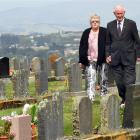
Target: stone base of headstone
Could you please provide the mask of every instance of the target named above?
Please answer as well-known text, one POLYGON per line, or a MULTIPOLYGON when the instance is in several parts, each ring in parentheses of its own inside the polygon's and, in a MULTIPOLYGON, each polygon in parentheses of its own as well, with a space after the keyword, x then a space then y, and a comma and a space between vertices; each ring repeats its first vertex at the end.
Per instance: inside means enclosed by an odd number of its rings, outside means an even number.
POLYGON ((11 121, 12 121, 11 132, 11 133, 15 133, 15 135, 14 140, 31 140, 31 116, 29 115, 19 115, 21 116, 17 116, 13 117, 11 121))

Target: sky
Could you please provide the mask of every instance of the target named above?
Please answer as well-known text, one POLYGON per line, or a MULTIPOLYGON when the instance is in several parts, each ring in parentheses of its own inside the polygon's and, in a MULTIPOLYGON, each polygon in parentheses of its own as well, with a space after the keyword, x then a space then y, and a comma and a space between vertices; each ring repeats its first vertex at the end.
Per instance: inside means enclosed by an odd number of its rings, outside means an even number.
POLYGON ((0 11, 3 11, 18 7, 35 7, 44 6, 44 4, 47 5, 45 4, 50 4, 55 2, 56 3, 67 1, 71 1, 69 0, 0 0, 0 11))
POLYGON ((38 21, 40 21, 42 23, 54 24, 65 25, 71 25, 76 27, 84 28, 88 26, 89 26, 89 17, 90 17, 92 13, 97 13, 101 18, 101 26, 106 26, 107 22, 111 21, 111 20, 115 19, 114 15, 113 14, 113 9, 115 5, 120 4, 124 5, 126 9, 126 17, 132 19, 137 23, 139 29, 140 31, 140 14, 139 10, 140 6, 140 0, 0 0, 0 16, 1 20, 0 21, 0 25, 4 26, 5 25, 7 29, 7 23, 11 24, 11 19, 15 19, 18 23, 19 24, 20 24, 18 21, 22 20, 25 20, 20 22, 24 23, 22 22, 26 21, 31 21, 31 23, 33 23, 38 24, 39 22, 35 22, 31 19, 38 19, 38 17, 40 17, 38 21), (23 15, 21 17, 20 12, 22 11, 18 11, 20 13, 19 14, 14 14, 18 12, 12 12, 16 10, 12 10, 15 8, 20 8, 17 10, 22 10, 23 7, 26 8, 30 9, 29 14, 23 11, 23 15), (41 11, 42 9, 47 14, 42 14, 41 11), (26 15, 27 17, 28 18, 23 19, 26 15), (17 15, 18 17, 14 17, 17 15), (18 18, 20 19, 17 21, 18 18), (40 7, 38 8, 35 7, 40 7), (11 14, 14 13, 13 15, 11 14))

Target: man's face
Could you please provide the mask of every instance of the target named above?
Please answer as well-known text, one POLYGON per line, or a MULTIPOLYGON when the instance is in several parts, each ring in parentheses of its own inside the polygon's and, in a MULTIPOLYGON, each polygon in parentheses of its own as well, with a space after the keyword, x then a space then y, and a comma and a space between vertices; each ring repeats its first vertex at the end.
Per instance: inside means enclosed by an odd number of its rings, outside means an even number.
POLYGON ((99 18, 93 18, 92 20, 91 18, 90 25, 91 23, 91 28, 97 30, 98 29, 100 25, 100 21, 99 18))
POLYGON ((117 9, 119 10, 115 10, 114 15, 115 15, 117 20, 120 21, 122 21, 124 17, 125 13, 125 11, 121 9, 117 9))

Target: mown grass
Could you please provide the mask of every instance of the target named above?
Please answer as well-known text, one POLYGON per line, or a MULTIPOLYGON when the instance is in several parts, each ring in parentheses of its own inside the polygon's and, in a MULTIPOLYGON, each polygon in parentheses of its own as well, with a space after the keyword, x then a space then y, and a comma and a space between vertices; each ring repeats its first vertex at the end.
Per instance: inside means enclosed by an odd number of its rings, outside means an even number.
MULTIPOLYGON (((64 114, 64 135, 72 135, 72 113, 73 97, 69 97, 64 100, 63 110, 64 114)), ((52 92, 59 91, 63 92, 64 91, 68 91, 68 89, 66 81, 50 81, 48 84, 48 92, 52 92)), ((97 128, 100 124, 100 98, 97 96, 96 100, 93 104, 93 128, 97 128)), ((22 112, 22 108, 12 108, 10 109, 1 110, 0 113, 0 117, 3 116, 9 115, 12 113, 10 112, 16 111, 17 114, 21 114, 22 112)), ((9 99, 13 98, 13 94, 12 83, 8 83, 6 86, 6 97, 9 99)), ((33 81, 29 83, 29 93, 32 97, 36 96, 35 91, 35 85, 34 81, 33 81)))
MULTIPOLYGON (((72 113, 73 97, 71 97, 67 98, 64 102, 63 110, 64 114, 64 135, 70 136, 71 134, 72 136, 72 113)), ((97 128, 100 124, 100 106, 98 101, 94 103, 93 106, 93 128, 97 128)), ((19 108, 13 108, 2 110, 0 112, 0 117, 4 116, 8 116, 11 115, 11 114, 13 111, 17 113, 18 114, 22 114, 22 109, 21 107, 19 108)))
POLYGON ((22 114, 22 107, 18 107, 20 108, 13 108, 0 110, 0 117, 4 116, 8 116, 11 115, 11 114, 13 111, 17 113, 18 114, 22 114))

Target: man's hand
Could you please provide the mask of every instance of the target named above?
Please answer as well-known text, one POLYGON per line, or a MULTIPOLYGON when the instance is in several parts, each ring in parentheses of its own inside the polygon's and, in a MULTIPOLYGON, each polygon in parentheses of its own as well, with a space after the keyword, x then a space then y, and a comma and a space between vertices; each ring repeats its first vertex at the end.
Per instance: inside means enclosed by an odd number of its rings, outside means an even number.
POLYGON ((106 61, 108 64, 111 63, 111 56, 108 56, 106 59, 106 61))
POLYGON ((84 65, 81 63, 79 63, 79 67, 82 69, 85 69, 85 65, 84 65))
POLYGON ((137 61, 140 62, 140 57, 139 58, 138 56, 137 61))

